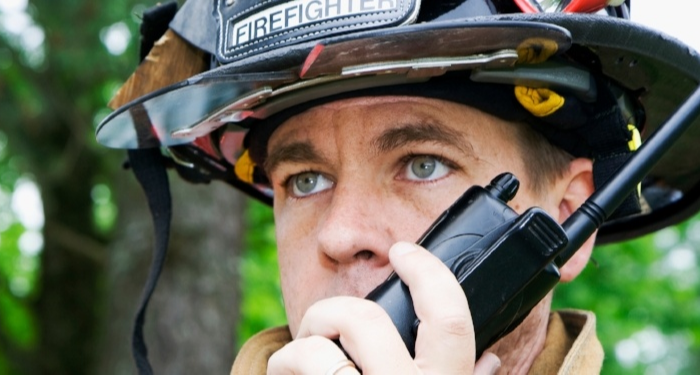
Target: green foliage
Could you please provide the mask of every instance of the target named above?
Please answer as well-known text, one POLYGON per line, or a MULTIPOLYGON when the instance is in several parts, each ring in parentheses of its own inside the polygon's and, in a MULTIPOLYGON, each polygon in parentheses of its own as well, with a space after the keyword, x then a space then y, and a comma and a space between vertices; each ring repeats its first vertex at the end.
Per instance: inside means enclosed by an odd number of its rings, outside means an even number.
POLYGON ((241 284, 240 320, 237 331, 238 335, 237 340, 239 348, 249 337, 264 329, 285 324, 286 320, 281 296, 272 209, 256 201, 252 201, 246 210, 247 232, 245 247, 240 264, 241 284))
MULTIPOLYGON (((0 335, 3 339, 0 342, 5 342, 15 350, 27 351, 36 347, 38 338, 38 333, 35 315, 32 309, 38 281, 39 258, 35 255, 23 254, 20 250, 19 241, 27 232, 14 215, 11 206, 13 189, 20 175, 16 168, 16 159, 11 159, 7 147, 8 142, 5 134, 0 131, 0 335)), ((0 346, 0 374, 12 374, 7 348, 0 346)))
POLYGON ((560 308, 567 307, 591 310, 597 314, 598 332, 606 354, 604 374, 676 373, 681 374, 695 373, 700 351, 700 302, 697 297, 700 293, 700 274, 697 269, 700 217, 695 217, 685 223, 642 238, 618 244, 597 247, 593 254, 596 263, 591 263, 574 282, 559 286, 555 294, 554 306, 560 308))
POLYGON ((6 358, 0 352, 0 374, 10 374, 10 366, 6 358))
MULTIPOLYGON (((0 336, 5 344, 10 346, 10 348, 0 346, 0 374, 12 374, 10 362, 7 357, 11 352, 28 351, 35 348, 38 343, 38 327, 35 314, 32 309, 37 290, 38 281, 39 259, 37 255, 23 254, 19 247, 22 236, 28 234, 25 228, 16 220, 10 208, 11 191, 4 186, 10 182, 6 172, 4 184, 0 184, 0 336)), ((10 170, 0 154, 0 173, 10 170)), ((18 174, 10 173, 15 181, 18 174)))
POLYGON ((37 334, 29 304, 31 295, 34 291, 36 284, 36 257, 28 257, 20 253, 17 242, 25 230, 22 226, 15 223, 0 233, 0 312, 0 332, 18 347, 25 349, 32 347, 36 342, 37 334))
POLYGON ((104 184, 96 184, 92 189, 91 196, 92 194, 93 208, 93 224, 99 232, 105 234, 110 232, 116 222, 117 212, 117 207, 114 201, 113 202, 111 191, 108 185, 104 184))

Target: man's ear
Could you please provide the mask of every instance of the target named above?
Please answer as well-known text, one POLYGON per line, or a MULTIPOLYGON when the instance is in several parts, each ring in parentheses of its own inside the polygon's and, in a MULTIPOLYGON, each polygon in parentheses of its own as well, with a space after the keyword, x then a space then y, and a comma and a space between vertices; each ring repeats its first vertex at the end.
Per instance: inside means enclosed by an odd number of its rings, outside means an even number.
MULTIPOLYGON (((559 183, 563 191, 559 205, 559 222, 562 223, 592 195, 594 191, 593 175, 592 170, 592 160, 581 158, 576 158, 569 164, 569 168, 559 183)), ((569 260, 560 270, 561 274, 561 281, 568 282, 577 277, 587 264, 592 252, 595 240, 595 234, 593 234, 569 260)))

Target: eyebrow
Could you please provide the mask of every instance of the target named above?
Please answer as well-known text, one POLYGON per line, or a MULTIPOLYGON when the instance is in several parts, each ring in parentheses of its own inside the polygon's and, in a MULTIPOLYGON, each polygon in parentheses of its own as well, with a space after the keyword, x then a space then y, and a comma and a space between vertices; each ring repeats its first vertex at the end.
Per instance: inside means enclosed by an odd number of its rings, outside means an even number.
MULTIPOLYGON (((435 142, 454 147, 469 155, 473 155, 473 147, 465 138, 463 134, 455 130, 432 123, 425 122, 421 123, 409 124, 387 130, 373 140, 372 147, 377 154, 390 151, 413 143, 426 142, 435 142)), ((286 162, 309 163, 323 163, 327 160, 316 150, 310 141, 297 141, 277 147, 268 154, 263 166, 265 172, 269 174, 279 165, 286 162)))
POLYGON ((300 141, 287 144, 284 144, 271 151, 264 163, 263 168, 268 174, 276 168, 280 164, 284 162, 304 162, 321 163, 325 161, 325 160, 316 150, 310 142, 306 141, 300 141))
POLYGON ((427 142, 432 142, 439 143, 454 147, 469 155, 474 155, 472 146, 461 132, 429 122, 421 122, 423 123, 408 124, 395 128, 389 129, 383 133, 373 141, 373 146, 377 153, 387 152, 404 146, 412 143, 427 142))

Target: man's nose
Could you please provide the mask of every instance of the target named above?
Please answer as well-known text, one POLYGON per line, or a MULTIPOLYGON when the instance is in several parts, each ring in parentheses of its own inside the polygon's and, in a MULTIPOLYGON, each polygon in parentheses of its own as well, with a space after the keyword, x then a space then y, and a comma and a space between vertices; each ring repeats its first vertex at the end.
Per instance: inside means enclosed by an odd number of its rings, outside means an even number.
POLYGON ((334 191, 331 203, 324 215, 318 233, 319 250, 335 264, 342 266, 357 264, 373 267, 382 267, 388 264, 388 249, 397 240, 393 234, 387 212, 382 206, 387 204, 382 199, 380 189, 370 189, 347 186, 337 185, 334 191))

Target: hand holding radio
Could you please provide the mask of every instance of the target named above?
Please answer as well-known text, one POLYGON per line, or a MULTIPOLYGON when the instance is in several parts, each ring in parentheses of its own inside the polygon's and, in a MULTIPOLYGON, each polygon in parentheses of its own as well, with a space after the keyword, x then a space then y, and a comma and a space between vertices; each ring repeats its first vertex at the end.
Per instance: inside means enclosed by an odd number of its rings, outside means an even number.
MULTIPOLYGON (((364 373, 389 373, 412 374, 426 373, 459 374, 493 374, 501 362, 494 356, 485 356, 475 364, 474 334, 465 295, 451 271, 436 257, 415 244, 401 242, 393 245, 389 252, 390 260, 396 271, 410 288, 416 311, 421 320, 418 344, 421 348, 420 355, 413 358, 386 312, 376 303, 358 297, 335 297, 322 300, 311 306, 306 312, 301 322, 295 339, 272 357, 269 363, 268 373, 317 373, 322 374, 348 358, 354 361, 357 368, 364 373), (336 343, 330 339, 338 337, 336 343)), ((353 374, 352 369, 344 369, 340 374, 353 374)))
MULTIPOLYGON (((531 208, 520 216, 505 204, 514 197, 519 187, 519 181, 510 173, 505 173, 495 178, 488 187, 474 186, 468 190, 434 222, 418 242, 441 260, 453 272, 469 302, 476 338, 477 358, 489 346, 512 330, 526 317, 529 312, 559 281, 559 271, 552 261, 568 242, 566 233, 549 215, 539 208, 531 208)), ((401 279, 398 270, 366 297, 376 302, 386 310, 397 328, 411 355, 416 355, 416 340, 421 322, 417 316, 409 287, 401 279)))

